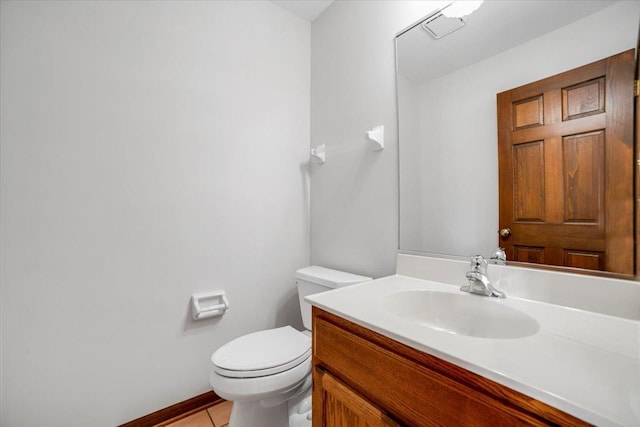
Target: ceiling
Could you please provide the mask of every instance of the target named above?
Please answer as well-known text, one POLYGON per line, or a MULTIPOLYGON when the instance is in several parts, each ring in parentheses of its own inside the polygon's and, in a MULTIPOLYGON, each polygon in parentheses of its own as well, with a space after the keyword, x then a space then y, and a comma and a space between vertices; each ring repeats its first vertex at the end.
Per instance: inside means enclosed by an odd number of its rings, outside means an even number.
POLYGON ((397 47, 398 63, 402 64, 401 74, 418 84, 441 76, 495 54, 501 52, 582 18, 614 3, 612 0, 565 0, 545 1, 535 0, 501 1, 484 1, 480 8, 469 16, 466 26, 436 41, 421 28, 406 32, 399 37, 397 47), (424 55, 416 55, 415 52, 424 52, 424 55))
POLYGON ((321 14, 334 0, 272 0, 272 2, 289 11, 309 22, 311 22, 321 14))

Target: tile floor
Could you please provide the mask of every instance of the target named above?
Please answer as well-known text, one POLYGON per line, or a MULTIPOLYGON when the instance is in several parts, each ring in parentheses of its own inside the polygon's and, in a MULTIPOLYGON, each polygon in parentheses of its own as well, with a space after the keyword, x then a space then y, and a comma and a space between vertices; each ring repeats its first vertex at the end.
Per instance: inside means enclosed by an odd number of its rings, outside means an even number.
POLYGON ((232 404, 230 401, 226 401, 207 408, 188 416, 164 425, 166 427, 227 427, 230 415, 232 404))

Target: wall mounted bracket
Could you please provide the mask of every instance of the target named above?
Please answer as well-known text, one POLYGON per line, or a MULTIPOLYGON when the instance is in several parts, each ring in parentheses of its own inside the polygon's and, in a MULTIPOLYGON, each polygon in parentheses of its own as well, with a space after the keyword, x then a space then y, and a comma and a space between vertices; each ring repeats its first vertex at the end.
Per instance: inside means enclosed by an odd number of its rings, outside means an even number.
POLYGON ((311 156, 316 159, 322 164, 325 163, 326 157, 325 148, 326 150, 325 144, 321 144, 316 147, 311 149, 310 152, 311 156))
POLYGON ((375 126, 372 130, 365 133, 366 137, 369 141, 373 142, 375 146, 374 151, 379 151, 384 149, 384 126, 375 126))

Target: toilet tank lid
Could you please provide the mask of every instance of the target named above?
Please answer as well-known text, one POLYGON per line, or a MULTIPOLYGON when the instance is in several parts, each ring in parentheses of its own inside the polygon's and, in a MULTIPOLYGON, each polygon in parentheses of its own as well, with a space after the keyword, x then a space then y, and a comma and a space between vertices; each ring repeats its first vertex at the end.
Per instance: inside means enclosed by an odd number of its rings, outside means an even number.
POLYGON ((372 280, 370 277, 363 276, 341 271, 331 269, 319 266, 307 266, 296 271, 296 278, 334 288, 341 287, 372 280))

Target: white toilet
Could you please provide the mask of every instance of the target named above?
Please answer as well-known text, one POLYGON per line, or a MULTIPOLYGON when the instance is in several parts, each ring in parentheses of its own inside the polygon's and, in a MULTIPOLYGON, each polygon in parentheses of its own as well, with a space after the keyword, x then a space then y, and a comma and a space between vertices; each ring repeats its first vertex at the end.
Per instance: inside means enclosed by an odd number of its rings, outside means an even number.
POLYGON ((303 301, 305 296, 363 282, 372 279, 366 277, 316 266, 301 268, 296 273, 298 292, 303 323, 306 330, 301 332, 289 326, 252 333, 235 339, 220 348, 211 355, 212 365, 210 376, 210 383, 216 395, 233 402, 229 427, 307 427, 311 425, 311 305, 303 301))

